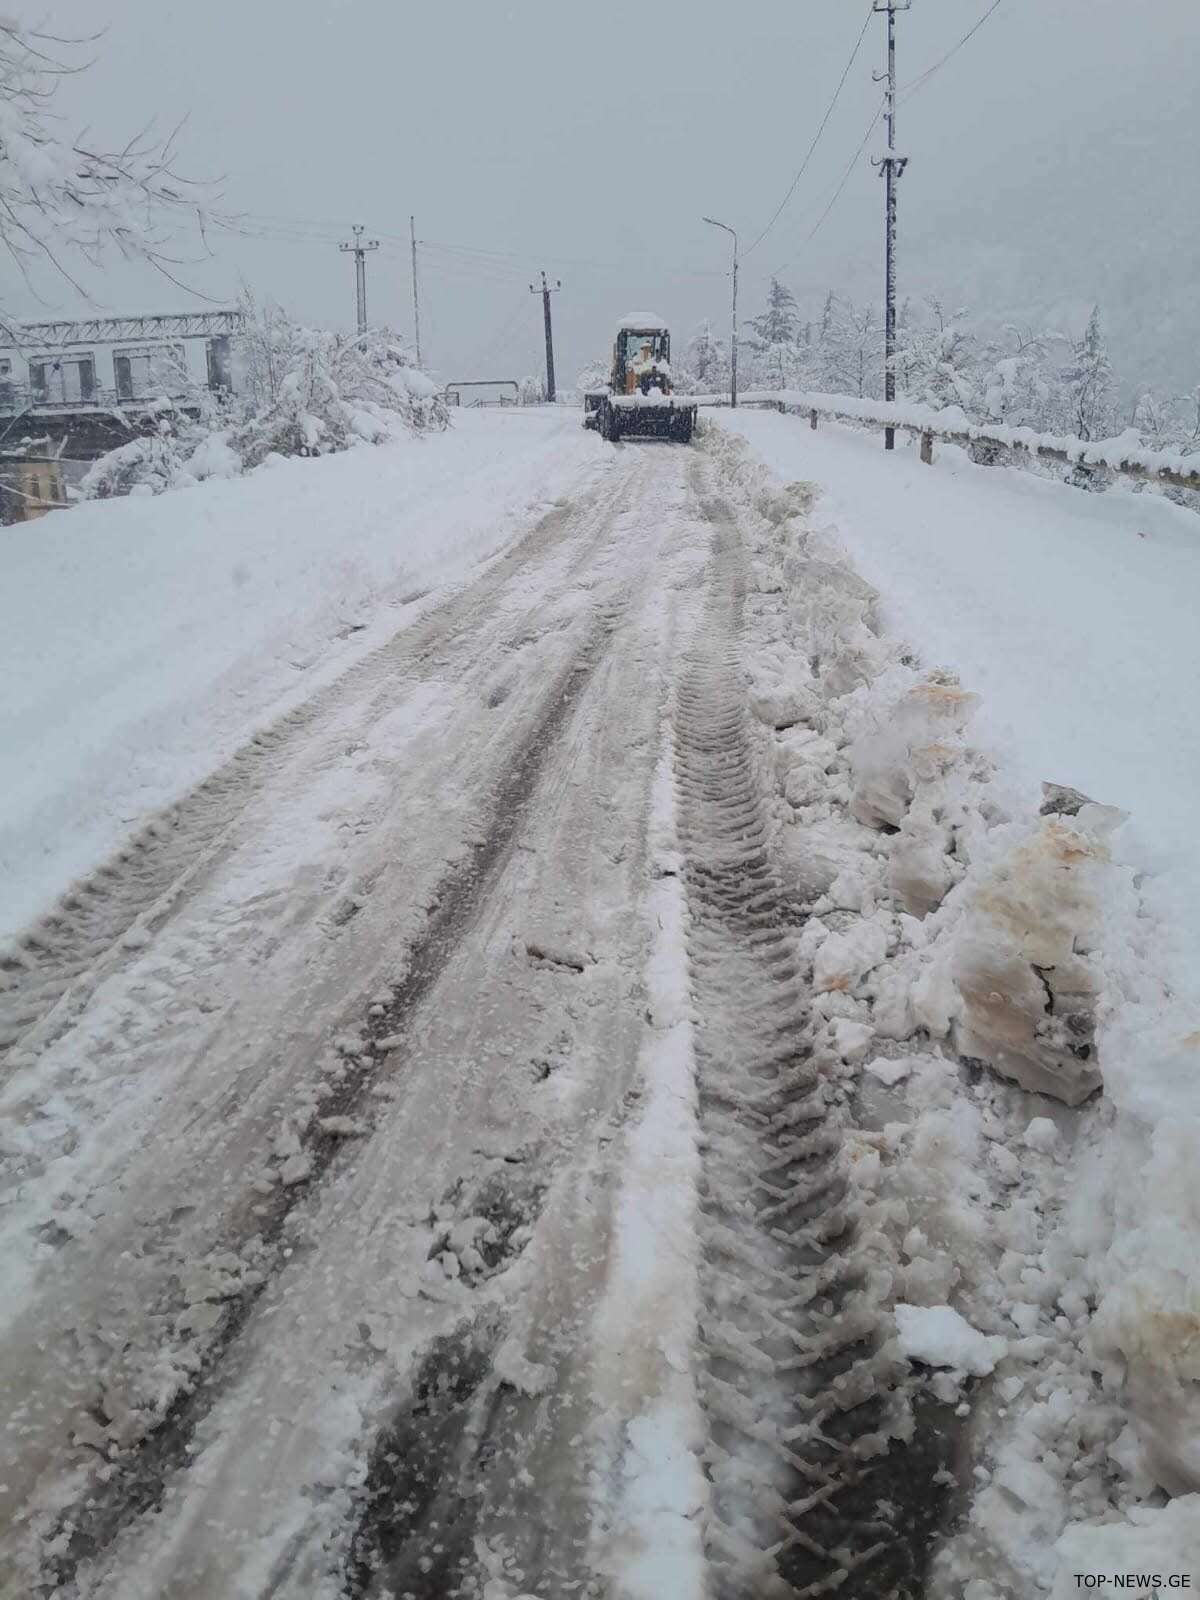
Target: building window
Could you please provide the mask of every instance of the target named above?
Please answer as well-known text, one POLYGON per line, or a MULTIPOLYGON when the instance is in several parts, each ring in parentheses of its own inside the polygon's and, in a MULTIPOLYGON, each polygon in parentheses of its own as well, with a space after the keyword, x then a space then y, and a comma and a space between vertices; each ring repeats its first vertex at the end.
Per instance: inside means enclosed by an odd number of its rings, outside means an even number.
POLYGON ((30 361, 30 382, 35 403, 61 405, 92 401, 95 396, 95 364, 92 355, 66 356, 41 356, 30 361))
POLYGON ((148 400, 163 397, 178 397, 187 393, 189 386, 185 351, 182 345, 160 345, 119 350, 114 353, 114 371, 118 400, 148 400))

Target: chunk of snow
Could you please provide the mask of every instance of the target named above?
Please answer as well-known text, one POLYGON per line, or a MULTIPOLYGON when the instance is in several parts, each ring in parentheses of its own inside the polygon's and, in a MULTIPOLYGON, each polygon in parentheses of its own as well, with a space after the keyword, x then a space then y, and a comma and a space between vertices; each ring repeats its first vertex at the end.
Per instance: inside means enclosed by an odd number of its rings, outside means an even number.
POLYGON ((904 1058, 894 1060, 883 1058, 878 1058, 865 1064, 864 1070, 889 1087, 893 1087, 909 1077, 911 1070, 911 1062, 904 1058))
POLYGON ((1023 1135, 1023 1142, 1027 1148, 1043 1153, 1051 1153, 1059 1144, 1059 1133, 1055 1124, 1049 1118, 1034 1118, 1029 1123, 1023 1135))
POLYGON ((280 1181, 286 1187, 294 1186, 306 1180, 312 1172, 312 1163, 309 1157, 302 1152, 290 1156, 284 1161, 280 1169, 280 1181))
POLYGON ((511 1336, 498 1348, 492 1365, 498 1378, 523 1394, 534 1396, 542 1395, 555 1383, 557 1376, 555 1368, 550 1364, 534 1362, 525 1355, 517 1338, 511 1336))
POLYGON ((889 941, 885 929, 876 919, 857 923, 844 933, 831 933, 817 951, 814 963, 814 987, 818 992, 852 990, 866 974, 885 960, 889 941))
POLYGON ((833 1024, 833 1035, 834 1047, 843 1061, 851 1063, 862 1059, 875 1036, 875 1030, 868 1024, 853 1021, 843 1018, 837 1018, 833 1024))
POLYGON ((981 1377, 990 1374, 1007 1352, 1007 1341, 1001 1336, 982 1334, 949 1305, 921 1306, 896 1304, 895 1316, 901 1349, 908 1358, 930 1366, 950 1368, 981 1377))

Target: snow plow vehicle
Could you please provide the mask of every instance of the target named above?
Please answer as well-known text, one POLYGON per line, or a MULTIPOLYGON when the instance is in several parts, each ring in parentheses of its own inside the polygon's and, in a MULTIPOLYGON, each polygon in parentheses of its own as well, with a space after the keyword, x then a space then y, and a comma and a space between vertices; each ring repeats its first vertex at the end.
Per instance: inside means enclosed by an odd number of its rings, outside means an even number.
POLYGON ((614 442, 623 437, 655 437, 689 444, 693 433, 697 409, 695 400, 674 394, 670 358, 670 334, 665 322, 649 313, 635 313, 620 320, 613 349, 608 386, 586 391, 584 398, 584 426, 597 429, 605 439, 614 442))

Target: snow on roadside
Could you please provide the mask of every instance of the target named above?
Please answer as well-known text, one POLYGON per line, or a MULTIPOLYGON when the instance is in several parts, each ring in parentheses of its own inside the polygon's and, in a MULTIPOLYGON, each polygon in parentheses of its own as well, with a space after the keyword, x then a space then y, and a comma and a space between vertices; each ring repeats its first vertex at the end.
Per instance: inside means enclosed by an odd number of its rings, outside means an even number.
POLYGON ((1057 435, 1027 427, 1007 425, 997 420, 975 423, 960 406, 939 407, 909 400, 891 403, 874 399, 809 391, 761 391, 742 392, 743 403, 765 402, 776 405, 786 405, 806 414, 812 409, 854 421, 919 431, 930 430, 987 442, 995 441, 1014 449, 1055 451, 1074 463, 1103 466, 1116 470, 1133 467, 1151 475, 1165 471, 1189 476, 1198 470, 1195 452, 1153 449, 1145 444, 1136 429, 1128 429, 1118 436, 1091 441, 1068 435, 1057 435))
POLYGON ((673 752, 668 743, 656 770, 649 823, 650 856, 656 875, 644 898, 644 915, 650 927, 647 1031, 639 1063, 647 1098, 628 1144, 608 1285, 597 1323, 598 1368, 614 1420, 620 1418, 607 1491, 597 1508, 596 1567, 616 1583, 613 1600, 657 1600, 666 1592, 681 1600, 699 1600, 707 1592, 702 1517, 708 1486, 699 1460, 706 1433, 700 1407, 694 1363, 699 1315, 699 1131, 686 938, 686 908, 676 836, 673 752), (629 1394, 639 1396, 639 1410, 628 1415, 629 1394))
MULTIPOLYGON (((828 500, 810 483, 782 484, 726 429, 709 429, 706 445, 757 538, 747 625, 752 706, 770 731, 781 861, 808 918, 797 945, 814 972, 817 1053, 856 1127, 848 1142, 865 1236, 891 1266, 901 1345, 934 1398, 956 1409, 974 1465, 963 1524, 938 1557, 932 1594, 1002 1600, 1049 1592, 1101 1524, 1113 1551, 1148 1551, 1157 1525, 1173 1549, 1194 1548, 1200 1484, 1200 1220, 1191 1179, 1200 1132, 1199 1027, 1170 966, 1162 897, 1145 891, 1135 848, 1118 855, 1123 812, 1053 784, 1033 800, 1026 769, 998 766, 966 742, 977 699, 950 671, 925 669, 914 652, 884 630, 882 600, 852 569, 828 500)), ((736 427, 754 436, 763 421, 794 430, 795 448, 772 429, 773 456, 794 473, 811 438, 790 419, 754 418, 736 427)), ((1038 632, 1012 611, 992 631, 1034 641, 1038 632)), ((919 549, 952 544, 959 526, 913 535, 919 549)), ((925 516, 896 500, 907 531, 925 516)), ((858 493, 835 479, 833 505, 858 493)), ((1029 580, 1009 575, 1010 605, 1029 580)), ((904 619, 924 645, 921 616, 904 619)), ((992 684, 1002 676, 1003 658, 990 660, 992 684)))
POLYGON ((256 729, 297 704, 432 603, 425 591, 454 580, 501 548, 530 517, 611 464, 573 415, 549 408, 490 415, 465 413, 451 431, 337 456, 269 463, 239 481, 210 481, 167 496, 94 502, 5 532, 6 580, 0 600, 0 668, 6 688, 0 722, 0 936, 21 928, 76 877, 106 857, 153 812, 210 772, 256 729))

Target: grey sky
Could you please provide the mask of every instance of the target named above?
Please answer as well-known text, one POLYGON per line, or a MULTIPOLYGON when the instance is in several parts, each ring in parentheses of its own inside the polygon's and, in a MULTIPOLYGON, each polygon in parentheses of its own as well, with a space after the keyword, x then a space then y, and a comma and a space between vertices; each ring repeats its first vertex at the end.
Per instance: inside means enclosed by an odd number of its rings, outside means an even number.
MULTIPOLYGON (((727 239, 699 221, 705 212, 737 226, 747 245, 772 213, 809 143, 864 20, 868 0, 610 0, 601 7, 560 0, 416 4, 403 0, 54 0, 36 11, 63 34, 106 30, 93 71, 64 84, 59 110, 115 139, 153 117, 166 126, 185 113, 182 169, 224 175, 224 206, 249 216, 255 237, 216 236, 211 259, 187 271, 188 280, 218 300, 234 299, 241 279, 310 321, 353 322, 353 270, 335 246, 356 220, 385 242, 368 267, 371 317, 410 330, 407 216, 436 247, 422 252, 425 340, 430 363, 445 377, 518 374, 541 367, 540 306, 526 287, 541 264, 565 283, 555 302, 561 382, 604 349, 612 319, 633 304, 660 310, 685 337, 703 315, 727 321, 727 239)), ((1070 321, 1101 299, 1127 376, 1187 380, 1197 366, 1194 74, 1200 57, 1200 7, 1187 0, 1006 0, 977 36, 901 108, 900 141, 912 164, 902 183, 901 291, 1070 321)), ((773 269, 810 305, 828 285, 879 298, 882 194, 866 154, 816 239, 805 245, 879 103, 871 72, 883 62, 883 18, 876 18, 818 154, 782 219, 745 264, 743 307, 751 314, 773 269)), ((917 0, 900 22, 901 82, 914 80, 983 14, 990 0, 917 0)), ((187 296, 145 273, 124 266, 88 283, 111 309, 175 309, 187 296)), ((73 304, 52 282, 38 283, 53 310, 73 304)), ((38 308, 9 283, 10 303, 29 313, 38 308)))

